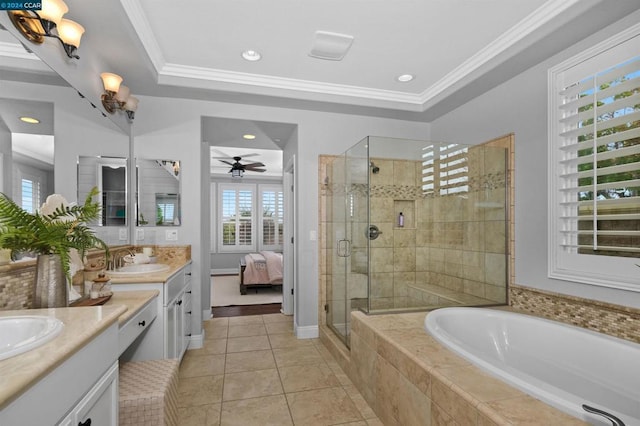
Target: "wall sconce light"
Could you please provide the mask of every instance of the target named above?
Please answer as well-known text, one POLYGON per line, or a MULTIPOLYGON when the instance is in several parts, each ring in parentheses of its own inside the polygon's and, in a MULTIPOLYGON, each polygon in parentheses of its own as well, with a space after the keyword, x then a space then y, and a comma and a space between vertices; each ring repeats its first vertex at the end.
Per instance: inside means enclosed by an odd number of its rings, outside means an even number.
POLYGON ((180 172, 180 162, 178 161, 174 161, 172 165, 172 168, 175 176, 178 176, 180 172))
POLYGON ((73 21, 66 19, 62 19, 63 15, 69 10, 66 4, 61 0, 41 0, 41 10, 37 11, 33 10, 10 10, 7 12, 13 24, 27 40, 37 44, 43 44, 45 36, 58 39, 61 43, 67 56, 70 58, 80 59, 76 52, 80 44, 80 40, 85 30, 81 25, 73 21))
POLYGON ((138 104, 138 99, 130 94, 130 90, 127 86, 121 85, 122 79, 119 75, 112 73, 102 73, 100 74, 105 92, 101 97, 102 103, 105 109, 108 113, 113 114, 117 111, 124 111, 130 121, 134 119, 138 104))

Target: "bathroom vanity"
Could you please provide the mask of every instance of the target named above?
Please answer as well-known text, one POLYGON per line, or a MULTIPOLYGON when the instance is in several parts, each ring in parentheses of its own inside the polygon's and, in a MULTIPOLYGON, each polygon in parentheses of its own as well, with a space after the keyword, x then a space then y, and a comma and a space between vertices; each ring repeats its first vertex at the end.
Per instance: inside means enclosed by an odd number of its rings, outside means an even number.
MULTIPOLYGON (((64 323, 63 331, 54 339, 31 351, 0 361, 0 425, 43 425, 54 424, 73 425, 84 424, 90 417, 93 424, 117 425, 118 330, 118 318, 127 310, 123 305, 105 307, 92 307, 31 310, 27 314, 55 317, 64 323)), ((26 311, 2 311, 1 317, 25 315, 26 311)))
POLYGON ((140 361, 153 359, 172 358, 181 359, 188 347, 191 334, 192 296, 191 281, 191 262, 171 269, 166 272, 136 276, 119 276, 111 280, 115 299, 125 297, 126 293, 144 290, 157 291, 159 295, 152 308, 150 305, 145 313, 141 311, 140 316, 130 322, 132 329, 146 320, 151 311, 156 313, 156 318, 148 327, 140 338, 127 345, 120 358, 124 361, 140 361))
POLYGON ((106 306, 9 311, 0 311, 0 318, 30 315, 56 318, 64 324, 62 332, 52 340, 30 351, 0 361, 0 425, 43 425, 54 424, 75 426, 88 424, 114 426, 118 425, 118 359, 129 346, 142 339, 150 325, 154 323, 156 316, 156 304, 160 294, 158 291, 133 291, 124 293, 115 293, 106 306))

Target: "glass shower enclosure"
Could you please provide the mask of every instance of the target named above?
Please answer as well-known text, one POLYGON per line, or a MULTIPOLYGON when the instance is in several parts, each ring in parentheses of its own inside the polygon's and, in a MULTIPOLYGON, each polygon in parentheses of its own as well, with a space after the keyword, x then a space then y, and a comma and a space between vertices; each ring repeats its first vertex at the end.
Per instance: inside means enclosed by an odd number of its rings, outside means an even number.
POLYGON ((327 165, 326 194, 325 252, 326 262, 326 325, 349 347, 350 312, 357 309, 371 314, 426 310, 448 306, 480 306, 505 304, 507 300, 508 254, 508 165, 507 150, 503 147, 367 137, 341 155, 336 157, 327 165))

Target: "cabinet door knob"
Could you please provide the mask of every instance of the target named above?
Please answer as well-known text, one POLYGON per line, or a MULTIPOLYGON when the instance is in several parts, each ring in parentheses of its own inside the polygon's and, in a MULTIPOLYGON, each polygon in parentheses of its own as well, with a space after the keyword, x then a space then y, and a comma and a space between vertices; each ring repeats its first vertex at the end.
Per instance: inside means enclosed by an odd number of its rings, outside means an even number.
POLYGON ((191 315, 192 313, 192 311, 189 311, 185 313, 191 315))
POLYGON ((92 423, 91 418, 89 418, 84 422, 80 422, 79 421, 78 426, 91 426, 92 423))
POLYGON ((185 292, 188 294, 192 294, 192 293, 191 289, 190 291, 185 292))
POLYGON ((175 303, 179 306, 182 305, 183 301, 181 300, 180 300, 175 303))
POLYGON ((146 324, 145 320, 141 321, 137 324, 140 326, 143 326, 143 328, 146 324))
POLYGON ((185 273, 185 275, 190 276, 193 274, 190 272, 187 273, 185 273))

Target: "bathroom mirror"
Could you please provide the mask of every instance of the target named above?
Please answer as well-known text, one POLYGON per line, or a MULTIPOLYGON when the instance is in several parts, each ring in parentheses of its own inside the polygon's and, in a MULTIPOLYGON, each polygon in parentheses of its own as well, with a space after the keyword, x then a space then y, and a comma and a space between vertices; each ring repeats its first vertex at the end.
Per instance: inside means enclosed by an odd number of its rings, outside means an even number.
POLYGON ((137 190, 138 226, 179 226, 181 222, 181 179, 182 173, 180 160, 136 159, 137 177, 137 190))
POLYGON ((3 98, 0 101, 0 152, 2 164, 0 180, 2 184, 2 191, 19 205, 29 212, 34 212, 54 190, 54 157, 53 104, 49 102, 43 102, 3 98))
POLYGON ((83 202, 89 192, 93 187, 97 187, 100 192, 99 201, 101 205, 100 217, 90 225, 97 226, 127 226, 127 183, 126 158, 98 156, 80 156, 77 163, 78 189, 78 202, 83 202))

